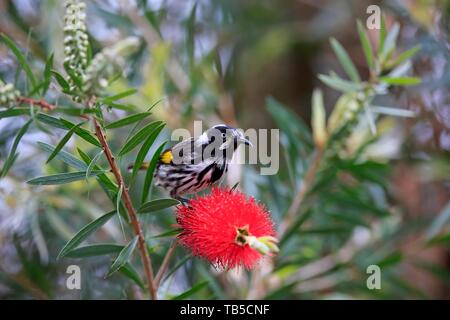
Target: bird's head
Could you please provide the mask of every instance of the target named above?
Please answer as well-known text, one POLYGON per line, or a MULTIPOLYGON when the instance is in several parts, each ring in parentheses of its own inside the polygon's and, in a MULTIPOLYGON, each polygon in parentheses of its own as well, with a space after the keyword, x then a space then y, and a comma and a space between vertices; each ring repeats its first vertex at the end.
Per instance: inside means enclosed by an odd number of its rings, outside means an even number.
POLYGON ((243 132, 237 129, 223 124, 219 124, 212 127, 204 132, 201 138, 203 142, 209 145, 213 145, 213 144, 219 148, 219 150, 226 150, 232 148, 233 151, 241 144, 253 146, 251 142, 244 136, 243 132))

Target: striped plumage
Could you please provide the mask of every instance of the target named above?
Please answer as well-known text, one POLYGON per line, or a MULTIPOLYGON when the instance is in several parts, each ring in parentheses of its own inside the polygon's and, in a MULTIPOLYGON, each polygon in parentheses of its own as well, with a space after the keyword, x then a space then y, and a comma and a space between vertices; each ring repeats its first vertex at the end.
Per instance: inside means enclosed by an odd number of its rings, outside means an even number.
POLYGON ((228 164, 232 157, 234 152, 240 143, 249 144, 251 143, 236 129, 223 125, 217 125, 207 130, 197 139, 191 139, 179 143, 170 149, 165 150, 161 155, 155 171, 155 185, 162 187, 170 193, 171 197, 182 199, 181 195, 195 193, 204 189, 210 186, 219 180, 227 172, 228 164))

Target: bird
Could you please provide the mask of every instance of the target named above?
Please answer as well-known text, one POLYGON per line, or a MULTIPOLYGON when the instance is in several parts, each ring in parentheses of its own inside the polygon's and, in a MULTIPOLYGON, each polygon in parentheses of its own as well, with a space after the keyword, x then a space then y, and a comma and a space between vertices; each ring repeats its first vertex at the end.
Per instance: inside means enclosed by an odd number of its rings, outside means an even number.
POLYGON ((212 127, 205 131, 197 138, 192 138, 178 143, 171 148, 164 150, 161 154, 157 163, 154 175, 155 185, 169 192, 170 196, 184 203, 189 201, 181 196, 196 193, 207 188, 221 179, 228 169, 228 163, 232 158, 235 151, 240 144, 252 146, 252 143, 244 135, 240 130, 223 124, 219 124, 212 127))

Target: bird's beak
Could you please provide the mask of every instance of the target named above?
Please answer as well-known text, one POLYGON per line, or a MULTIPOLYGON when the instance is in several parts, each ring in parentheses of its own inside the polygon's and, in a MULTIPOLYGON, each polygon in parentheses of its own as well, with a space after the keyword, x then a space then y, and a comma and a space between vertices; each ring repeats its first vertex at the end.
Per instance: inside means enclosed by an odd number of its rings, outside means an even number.
POLYGON ((238 143, 241 143, 253 147, 253 145, 249 139, 245 138, 245 136, 240 131, 236 130, 237 131, 234 131, 237 138, 238 143))
POLYGON ((246 145, 250 145, 248 146, 253 147, 253 145, 250 140, 249 140, 244 137, 240 137, 239 139, 238 137, 238 142, 241 143, 245 144, 246 145))

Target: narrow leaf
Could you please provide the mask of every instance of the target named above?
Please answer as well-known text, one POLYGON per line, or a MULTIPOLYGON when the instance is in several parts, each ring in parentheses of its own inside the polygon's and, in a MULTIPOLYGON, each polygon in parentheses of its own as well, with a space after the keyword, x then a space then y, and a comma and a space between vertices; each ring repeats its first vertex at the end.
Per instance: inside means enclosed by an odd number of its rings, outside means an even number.
POLYGON ((372 134, 375 135, 377 131, 376 127, 375 120, 371 111, 369 107, 367 106, 364 107, 367 120, 372 134))
POLYGON ((73 126, 64 136, 55 148, 47 160, 46 163, 48 163, 56 156, 69 140, 73 134, 75 130, 83 124, 85 123, 83 122, 73 126))
POLYGON ((105 125, 105 129, 110 129, 122 127, 136 122, 141 120, 145 118, 151 114, 150 112, 145 112, 141 113, 135 114, 124 118, 111 123, 106 126, 105 125))
POLYGON ((92 171, 96 165, 98 161, 104 152, 102 149, 101 151, 97 153, 97 155, 93 158, 88 167, 86 171, 86 180, 89 177, 92 171))
POLYGON ((72 258, 82 258, 89 257, 106 255, 119 253, 125 246, 114 244, 96 244, 94 245, 88 245, 72 249, 65 254, 65 257, 72 258))
POLYGON ((391 67, 399 65, 407 60, 416 54, 421 49, 421 45, 419 44, 397 56, 391 64, 391 67))
POLYGON ((162 122, 163 121, 155 121, 145 126, 129 139, 119 152, 119 156, 122 156, 127 153, 134 149, 137 145, 147 138, 149 133, 154 129, 159 126, 162 122))
POLYGON ((133 179, 135 177, 145 158, 149 150, 157 137, 165 125, 163 122, 161 125, 160 125, 152 131, 151 132, 139 151, 134 163, 133 168, 132 175, 133 179))
POLYGON ((175 206, 180 204, 180 201, 170 198, 167 198, 163 199, 157 199, 146 203, 142 205, 138 211, 138 213, 148 213, 156 211, 165 209, 170 207, 175 206))
POLYGON ((41 122, 51 126, 54 127, 62 129, 66 129, 66 127, 59 119, 48 115, 43 113, 38 113, 34 118, 41 122))
POLYGON ((107 277, 108 277, 117 271, 126 264, 129 260, 137 244, 138 240, 138 236, 135 236, 121 251, 118 256, 112 264, 106 276, 107 277))
POLYGON ((372 47, 370 41, 366 32, 360 20, 358 20, 357 23, 357 27, 359 35, 360 40, 362 45, 365 57, 369 68, 373 68, 374 64, 374 60, 372 47))
MULTIPOLYGON (((83 139, 88 142, 98 147, 102 147, 102 146, 96 137, 89 131, 83 128, 80 127, 76 127, 74 132, 83 139)), ((71 129, 74 125, 73 123, 69 121, 62 118, 60 118, 61 123, 65 126, 66 129, 71 129)))
POLYGON ((378 52, 380 55, 383 50, 386 37, 386 23, 384 15, 382 13, 381 18, 381 24, 379 32, 379 37, 378 52))
POLYGON ((326 121, 325 116, 326 118, 325 112, 322 92, 317 89, 313 91, 312 106, 312 125, 314 140, 317 147, 322 148, 327 140, 326 121))
POLYGON ((199 283, 198 283, 188 290, 174 297, 172 300, 183 300, 191 296, 202 289, 208 285, 208 281, 203 281, 199 283))
POLYGON ((51 71, 51 72, 56 80, 63 90, 68 91, 70 90, 70 86, 69 84, 61 74, 54 70, 51 71))
POLYGON ((321 74, 318 76, 320 80, 330 87, 339 91, 346 92, 352 92, 357 91, 361 89, 361 85, 360 84, 341 79, 341 78, 329 76, 321 74))
POLYGON ((122 99, 131 95, 135 94, 138 91, 135 89, 130 89, 112 96, 106 97, 102 100, 106 103, 109 103, 122 99))
MULTIPOLYGON (((109 190, 115 193, 118 191, 118 186, 113 182, 111 180, 105 173, 102 173, 97 176, 97 178, 100 184, 104 189, 108 196, 108 197, 112 198, 110 196, 109 190)), ((77 148, 77 150, 80 156, 87 166, 92 162, 92 160, 89 156, 89 155, 82 151, 81 149, 77 148)), ((94 165, 94 170, 101 170, 101 169, 98 165, 94 165)))
POLYGON ((417 85, 421 83, 421 79, 416 77, 381 77, 380 79, 381 81, 391 85, 405 85, 403 86, 412 85, 417 85))
POLYGON ((0 112, 0 119, 5 118, 18 116, 22 115, 26 115, 30 113, 30 110, 27 108, 11 108, 0 112))
POLYGON ((46 63, 44 70, 44 80, 42 88, 42 96, 46 96, 45 95, 47 92, 51 82, 52 70, 53 64, 54 54, 52 53, 47 60, 46 63))
POLYGON ((151 237, 152 238, 158 238, 173 237, 178 235, 183 230, 178 228, 179 229, 175 229, 164 232, 151 237))
MULTIPOLYGON (((30 180, 26 183, 33 185, 53 185, 64 184, 85 179, 87 173, 83 171, 78 172, 73 172, 57 174, 39 177, 30 180)), ((90 176, 95 176, 105 172, 103 171, 93 171, 90 176)))
POLYGON ((397 38, 400 30, 400 27, 398 23, 395 23, 389 31, 384 42, 383 47, 381 53, 382 59, 385 58, 395 49, 396 45, 397 38))
POLYGON ((153 155, 153 156, 149 163, 147 168, 143 186, 143 189, 141 199, 141 204, 143 204, 147 199, 152 183, 153 178, 153 174, 159 159, 161 153, 166 143, 167 142, 163 142, 157 149, 153 155))
MULTIPOLYGON (((72 167, 81 171, 85 171, 87 169, 87 165, 82 161, 78 159, 69 153, 63 150, 61 150, 58 154, 57 152, 56 158, 62 161, 72 167)), ((48 144, 42 142, 38 142, 38 144, 39 148, 48 153, 50 153, 54 152, 55 148, 55 147, 48 144)))
POLYGON ((80 244, 90 235, 106 223, 109 219, 115 215, 115 210, 103 215, 85 226, 79 231, 77 233, 72 239, 67 242, 58 255, 58 259, 64 257, 70 251, 75 248, 80 244))
POLYGON ((145 284, 144 283, 141 279, 139 274, 135 269, 130 263, 126 263, 119 269, 119 273, 120 272, 127 277, 137 284, 141 289, 144 289, 145 288, 145 284))
POLYGON ((337 57, 344 69, 347 74, 353 82, 359 82, 360 78, 357 70, 347 53, 340 43, 334 38, 331 38, 330 42, 335 53, 337 57))
POLYGON ((11 167, 16 158, 16 151, 19 143, 22 138, 28 129, 30 125, 32 122, 31 118, 29 121, 24 124, 18 132, 14 140, 13 144, 11 148, 8 156, 4 164, 4 166, 1 172, 0 177, 4 177, 7 173, 11 167))
POLYGON ((5 43, 11 50, 17 58, 18 62, 23 69, 27 75, 28 79, 31 84, 32 89, 36 86, 37 82, 35 77, 28 63, 27 62, 25 57, 20 50, 15 44, 9 37, 2 33, 0 33, 1 38, 2 38, 5 43))
POLYGON ((379 106, 371 106, 370 108, 372 112, 376 113, 402 117, 414 117, 417 115, 414 111, 396 108, 385 107, 379 106))

